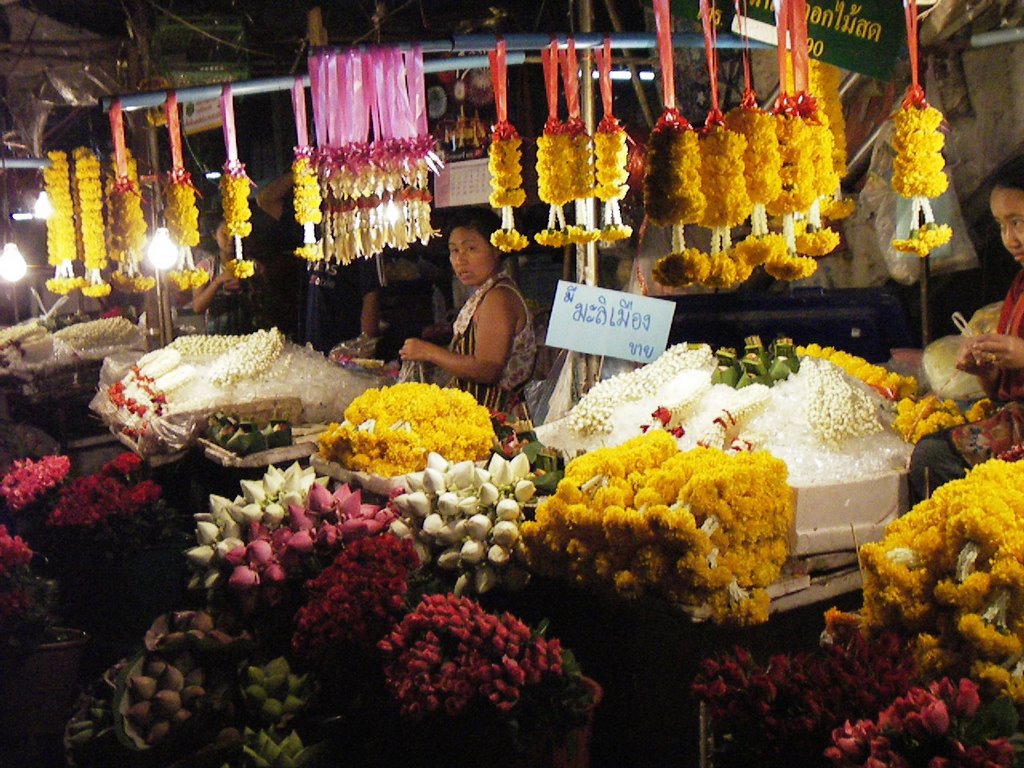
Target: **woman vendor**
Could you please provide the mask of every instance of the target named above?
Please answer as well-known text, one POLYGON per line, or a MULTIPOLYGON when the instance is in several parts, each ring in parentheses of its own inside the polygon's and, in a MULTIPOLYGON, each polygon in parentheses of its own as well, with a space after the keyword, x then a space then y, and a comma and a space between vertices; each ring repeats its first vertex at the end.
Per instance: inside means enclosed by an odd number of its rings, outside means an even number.
POLYGON ((449 385, 468 391, 483 405, 492 410, 508 411, 519 402, 520 389, 531 376, 536 350, 536 344, 531 318, 523 296, 510 276, 502 270, 502 255, 490 242, 490 234, 500 226, 497 216, 483 209, 468 209, 455 217, 449 228, 448 244, 451 265, 458 280, 473 291, 459 313, 453 327, 454 335, 448 349, 417 338, 407 339, 398 354, 403 361, 430 363, 448 374, 452 380, 449 385))
POLYGON ((206 333, 235 335, 248 333, 255 330, 253 304, 250 286, 242 283, 226 265, 235 256, 233 239, 228 233, 226 222, 220 221, 215 231, 214 237, 218 247, 218 260, 212 267, 213 274, 207 283, 193 292, 192 309, 198 314, 207 313, 206 333))
MULTIPOLYGON (((920 501, 945 482, 965 476, 968 468, 994 457, 1015 446, 1024 444, 1024 269, 1015 277, 1005 298, 995 332, 964 337, 956 363, 958 369, 977 376, 986 394, 994 400, 1005 404, 992 416, 984 420, 951 428, 922 439, 917 445, 911 458, 910 483, 912 502, 920 501)), ((1002 243, 1017 263, 1024 267, 1024 157, 997 171, 990 196, 990 209, 1000 231, 1002 243)))

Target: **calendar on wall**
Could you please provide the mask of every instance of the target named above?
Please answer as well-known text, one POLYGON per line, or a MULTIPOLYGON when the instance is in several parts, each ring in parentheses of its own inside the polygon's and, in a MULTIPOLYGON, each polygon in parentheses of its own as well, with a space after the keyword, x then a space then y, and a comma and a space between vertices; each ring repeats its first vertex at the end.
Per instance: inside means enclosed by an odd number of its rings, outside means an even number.
POLYGON ((435 176, 434 189, 434 206, 438 208, 483 204, 487 203, 491 190, 489 182, 488 159, 484 158, 449 163, 435 176))

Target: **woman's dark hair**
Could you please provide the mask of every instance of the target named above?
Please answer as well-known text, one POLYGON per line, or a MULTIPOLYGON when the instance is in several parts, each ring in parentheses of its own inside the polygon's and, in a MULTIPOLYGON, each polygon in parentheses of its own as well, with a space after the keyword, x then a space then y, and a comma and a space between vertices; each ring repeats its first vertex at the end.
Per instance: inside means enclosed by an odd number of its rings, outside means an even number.
POLYGON ((993 189, 998 188, 1024 191, 1024 156, 1019 156, 1005 164, 998 169, 993 176, 991 185, 993 189))
POLYGON ((445 224, 445 231, 448 235, 456 228, 463 228, 472 230, 483 236, 486 240, 490 238, 491 233, 500 228, 501 222, 500 217, 489 209, 472 207, 464 207, 452 211, 445 224))

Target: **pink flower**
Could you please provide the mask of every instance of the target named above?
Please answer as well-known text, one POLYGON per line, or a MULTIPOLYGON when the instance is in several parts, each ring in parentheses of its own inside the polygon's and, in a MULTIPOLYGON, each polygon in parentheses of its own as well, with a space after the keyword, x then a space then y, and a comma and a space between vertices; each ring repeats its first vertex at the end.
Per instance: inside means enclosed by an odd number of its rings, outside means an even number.
POLYGON ((248 543, 246 553, 250 562, 258 566, 264 566, 271 560, 273 553, 272 547, 268 541, 261 539, 248 543))
POLYGON ((313 552, 314 543, 308 530, 300 530, 292 535, 288 541, 288 548, 304 555, 313 552))
POLYGON ((950 720, 945 701, 937 700, 926 705, 921 712, 921 718, 927 733, 934 735, 940 736, 944 734, 948 731, 950 724, 950 720))
POLYGON ((977 712, 980 706, 980 699, 977 685, 971 680, 963 677, 959 682, 958 688, 956 694, 951 703, 954 715, 958 717, 973 717, 977 712))
POLYGON ((229 580, 229 585, 234 589, 242 591, 246 591, 255 587, 259 584, 259 577, 257 573, 247 566, 240 565, 234 569, 229 580))
POLYGON ((61 484, 70 472, 70 461, 67 456, 51 455, 36 461, 26 459, 14 461, 13 466, 0 482, 0 495, 12 511, 17 512, 40 500, 46 493, 61 484))
POLYGON ((330 511, 334 503, 334 498, 328 490, 318 483, 314 483, 309 492, 307 503, 309 510, 316 513, 324 513, 330 511))

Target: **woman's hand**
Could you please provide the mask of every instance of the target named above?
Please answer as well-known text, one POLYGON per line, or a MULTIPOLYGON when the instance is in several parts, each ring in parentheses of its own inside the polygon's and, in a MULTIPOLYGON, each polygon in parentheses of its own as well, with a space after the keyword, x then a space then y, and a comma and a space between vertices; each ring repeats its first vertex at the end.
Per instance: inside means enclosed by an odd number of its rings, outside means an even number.
POLYGON ((1001 370, 1015 370, 1024 369, 1024 339, 1016 336, 1001 334, 984 334, 971 338, 967 343, 970 355, 977 367, 983 369, 993 366, 1001 370))
POLYGON ((223 270, 214 279, 214 283, 217 288, 222 288, 227 292, 235 292, 240 290, 241 284, 240 280, 233 275, 229 270, 223 270))
POLYGON ((438 351, 442 351, 440 347, 436 345, 418 338, 408 338, 399 351, 399 358, 404 361, 424 362, 436 364, 438 351))

